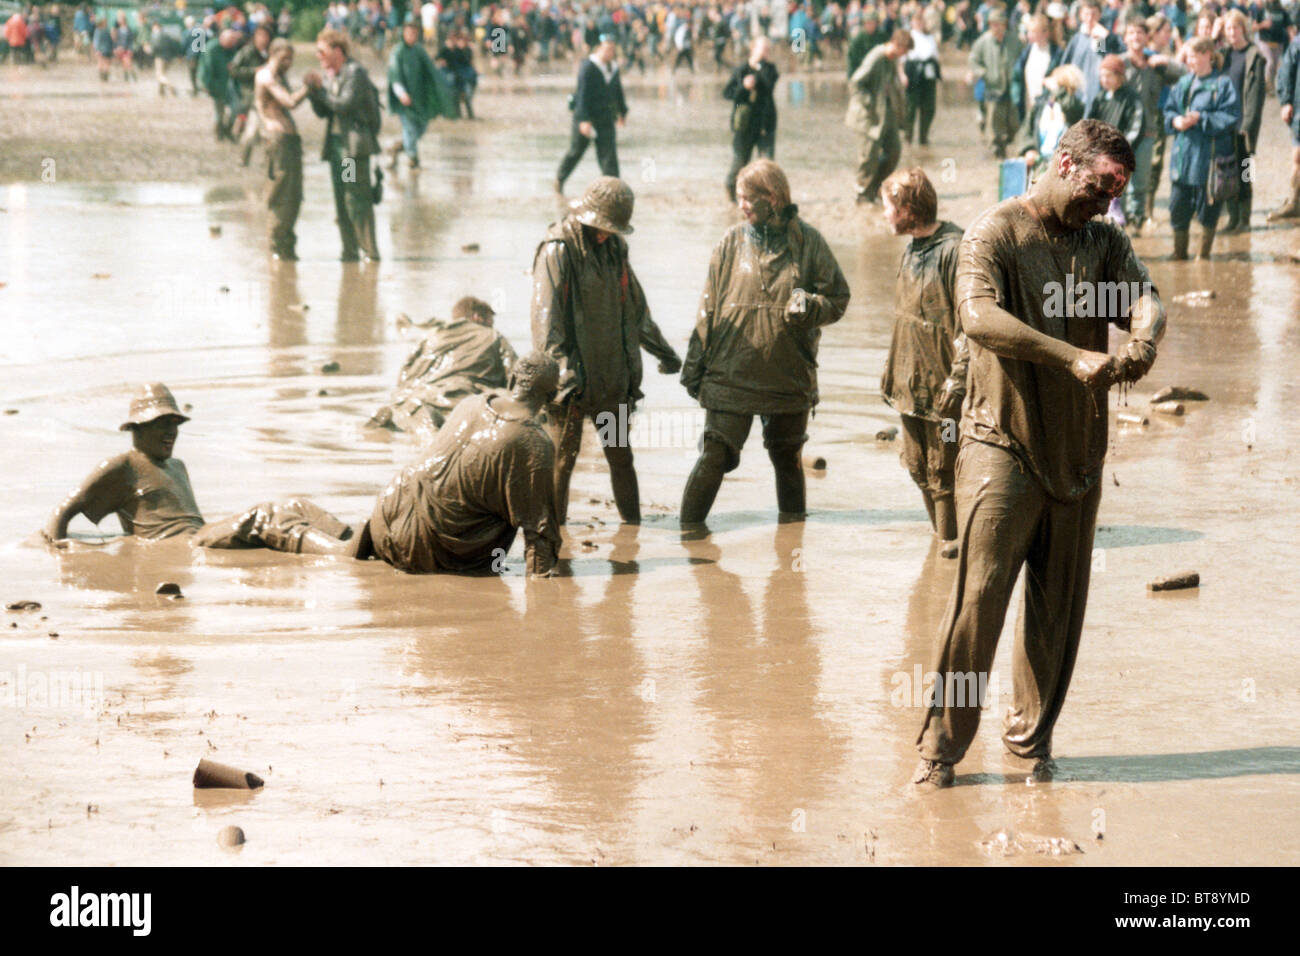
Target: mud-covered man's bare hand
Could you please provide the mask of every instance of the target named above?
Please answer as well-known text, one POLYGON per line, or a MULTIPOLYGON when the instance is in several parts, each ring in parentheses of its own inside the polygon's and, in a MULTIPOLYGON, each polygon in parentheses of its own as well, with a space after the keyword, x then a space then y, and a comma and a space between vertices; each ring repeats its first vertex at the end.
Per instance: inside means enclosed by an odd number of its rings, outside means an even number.
POLYGON ((1120 349, 1116 357, 1118 361, 1118 381, 1135 382, 1145 376, 1153 365, 1157 354, 1155 346, 1146 340, 1138 339, 1130 339, 1120 349))
POLYGON ((1118 372, 1118 363, 1115 357, 1104 353, 1081 350, 1069 368, 1070 372, 1084 385, 1095 388, 1107 388, 1117 380, 1118 372))

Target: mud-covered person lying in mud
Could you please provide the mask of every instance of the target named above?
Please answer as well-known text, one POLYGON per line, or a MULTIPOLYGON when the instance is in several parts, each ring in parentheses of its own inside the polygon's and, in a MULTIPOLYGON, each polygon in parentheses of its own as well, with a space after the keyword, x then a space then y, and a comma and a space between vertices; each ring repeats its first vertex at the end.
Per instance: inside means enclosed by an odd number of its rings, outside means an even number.
POLYGON ((206 524, 199 511, 185 465, 171 456, 180 425, 187 421, 164 384, 145 385, 132 403, 130 417, 121 429, 133 432, 133 449, 103 462, 51 515, 43 532, 47 541, 63 543, 70 520, 80 513, 95 523, 116 512, 125 531, 153 540, 190 534, 196 546, 223 549, 264 548, 293 553, 329 554, 365 560, 374 557, 410 573, 499 571, 519 529, 523 529, 528 573, 547 576, 555 569, 560 543, 553 482, 554 447, 535 416, 555 396, 559 368, 551 357, 535 351, 515 364, 508 391, 490 391, 460 402, 423 461, 400 472, 379 496, 370 519, 357 531, 305 499, 263 503, 214 524, 206 524))

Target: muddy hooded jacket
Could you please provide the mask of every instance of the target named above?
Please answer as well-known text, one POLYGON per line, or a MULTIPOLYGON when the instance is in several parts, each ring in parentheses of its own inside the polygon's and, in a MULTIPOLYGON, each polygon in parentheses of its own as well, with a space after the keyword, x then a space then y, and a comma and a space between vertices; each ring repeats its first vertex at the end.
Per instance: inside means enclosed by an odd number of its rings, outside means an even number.
POLYGON ((931 236, 911 239, 901 260, 896 288, 895 321, 892 340, 881 384, 881 394, 886 403, 902 414, 939 422, 942 416, 936 404, 950 377, 954 382, 954 392, 964 395, 969 353, 957 319, 956 284, 958 253, 964 230, 945 220, 931 236))
POLYGON ((560 543, 553 484, 554 446, 537 420, 509 418, 496 411, 488 399, 501 392, 490 392, 468 398, 457 407, 428 450, 428 458, 400 472, 379 496, 369 522, 374 554, 397 569, 410 573, 501 571, 500 559, 509 551, 518 530, 524 531, 530 571, 545 572, 554 566, 560 543))
POLYGON ((551 226, 536 252, 533 269, 532 327, 534 348, 544 350, 559 362, 561 374, 557 403, 571 404, 590 412, 615 409, 619 404, 627 404, 630 412, 643 394, 640 388, 643 375, 641 347, 660 360, 677 360, 677 355, 653 321, 642 289, 629 263, 627 243, 614 234, 603 243, 596 243, 573 216, 551 226))
POLYGON ((821 328, 841 319, 850 297, 850 289, 824 237, 793 215, 786 224, 758 228, 743 222, 731 228, 714 249, 680 381, 705 409, 744 414, 787 414, 811 411, 818 401, 816 361, 821 328), (796 288, 803 291, 804 312, 800 315, 787 315, 787 306, 796 288))
POLYGON ((471 395, 507 386, 509 373, 518 357, 504 336, 494 329, 469 319, 434 321, 422 342, 408 357, 399 375, 397 386, 389 405, 382 407, 371 420, 377 424, 390 424, 400 430, 438 430, 459 402, 471 395))

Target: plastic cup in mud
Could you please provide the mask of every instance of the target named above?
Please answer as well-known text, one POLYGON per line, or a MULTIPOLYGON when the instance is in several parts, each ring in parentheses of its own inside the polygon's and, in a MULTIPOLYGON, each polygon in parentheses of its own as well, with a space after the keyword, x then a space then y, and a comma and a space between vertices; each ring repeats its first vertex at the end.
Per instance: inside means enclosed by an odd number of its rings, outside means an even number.
POLYGON ((193 787, 200 789, 230 789, 255 790, 264 787, 264 780, 252 772, 246 772, 234 767, 201 758, 193 776, 193 787))

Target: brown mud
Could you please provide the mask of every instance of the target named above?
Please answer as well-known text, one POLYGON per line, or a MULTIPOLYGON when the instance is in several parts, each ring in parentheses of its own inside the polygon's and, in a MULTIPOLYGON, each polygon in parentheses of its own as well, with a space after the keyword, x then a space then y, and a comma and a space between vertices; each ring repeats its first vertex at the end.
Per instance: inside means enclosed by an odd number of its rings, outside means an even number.
MULTIPOLYGON (((637 458, 646 524, 619 529, 604 464, 590 435, 575 476, 561 579, 527 582, 518 543, 502 578, 402 576, 381 564, 252 552, 191 554, 186 543, 99 539, 83 521, 72 528, 85 539, 57 555, 31 543, 50 508, 100 460, 127 447, 116 427, 136 383, 165 380, 192 417, 176 445, 209 520, 264 500, 304 494, 348 521, 369 514, 377 490, 420 453, 413 438, 364 427, 410 349, 394 318, 443 315, 461 294, 489 299, 515 348, 528 348, 529 262, 555 208, 548 184, 568 140, 568 74, 535 82, 485 78, 474 123, 435 123, 422 143, 424 174, 390 176, 378 217, 382 264, 341 265, 317 118, 299 109, 307 171, 297 267, 268 263, 259 155, 247 171, 211 139, 207 98, 158 98, 151 82, 100 84, 90 67, 69 61, 47 71, 0 67, 0 366, 0 435, 11 460, 0 496, 0 599, 40 601, 41 611, 4 612, 0 659, 0 864, 457 863, 758 863, 1103 865, 1300 863, 1300 660, 1294 650, 1300 579, 1293 571, 1300 478, 1299 267, 1286 261, 1300 230, 1262 224, 1285 188, 1289 145, 1270 99, 1261 145, 1254 234, 1219 238, 1213 263, 1170 263, 1167 221, 1136 243, 1170 308, 1170 329, 1152 376, 1127 397, 1134 411, 1165 384, 1205 391, 1184 416, 1113 428, 1081 657, 1055 740, 1058 779, 1028 786, 1026 763, 1002 755, 997 717, 1010 701, 1010 614, 996 668, 1000 690, 952 790, 917 799, 905 793, 921 717, 916 698, 952 579, 894 443, 874 439, 897 421, 878 396, 901 241, 852 200, 856 143, 841 123, 845 88, 837 73, 782 77, 777 153, 806 219, 829 239, 854 292, 847 316, 822 336, 820 404, 807 451, 829 465, 809 478, 807 522, 777 525, 770 466, 756 437, 718 495, 709 539, 682 542, 675 516, 700 421, 677 383, 648 369, 637 458), (194 791, 190 778, 200 757, 237 766, 266 780, 259 791, 194 791), (1197 590, 1148 593, 1147 581, 1195 567, 1197 590), (228 825, 248 834, 237 856, 217 844, 228 825), (1200 307, 1171 302, 1175 293, 1216 290, 1200 307), (154 595, 160 582, 176 583, 184 601, 154 595)), ((630 254, 664 335, 684 350, 713 245, 735 218, 722 199, 729 151, 719 77, 632 79, 619 157, 638 197, 630 254)), ((936 178, 943 216, 966 226, 995 196, 996 169, 979 145, 966 92, 947 87, 929 149, 904 152, 936 178)), ((574 194, 598 171, 589 154, 570 182, 574 194)))

